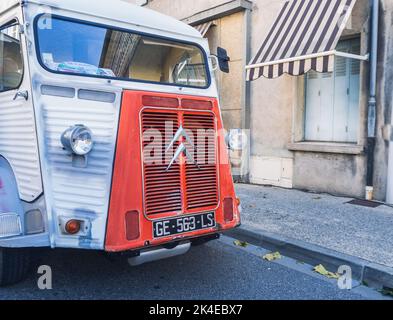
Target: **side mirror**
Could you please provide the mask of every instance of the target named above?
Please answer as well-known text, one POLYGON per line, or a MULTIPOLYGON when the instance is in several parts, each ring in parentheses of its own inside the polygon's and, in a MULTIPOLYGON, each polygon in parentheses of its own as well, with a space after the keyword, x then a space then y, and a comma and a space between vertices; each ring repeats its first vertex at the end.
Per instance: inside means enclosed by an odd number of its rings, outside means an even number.
POLYGON ((229 73, 230 71, 229 64, 230 58, 227 53, 227 50, 224 49, 220 47, 218 47, 217 50, 217 57, 219 65, 220 70, 225 73, 229 73))
POLYGON ((225 141, 229 149, 233 151, 241 151, 245 150, 248 144, 249 139, 247 135, 244 130, 240 129, 232 129, 226 134, 225 139, 225 141))

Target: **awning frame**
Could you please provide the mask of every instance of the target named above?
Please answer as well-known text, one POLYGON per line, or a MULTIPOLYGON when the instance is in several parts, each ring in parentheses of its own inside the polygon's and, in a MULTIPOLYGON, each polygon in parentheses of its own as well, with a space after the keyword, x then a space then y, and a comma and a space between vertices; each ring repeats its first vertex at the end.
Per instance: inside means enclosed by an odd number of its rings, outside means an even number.
POLYGON ((301 56, 288 58, 279 60, 256 64, 247 65, 246 70, 274 65, 285 63, 294 62, 302 60, 306 60, 310 59, 319 58, 327 56, 333 56, 331 55, 357 60, 364 61, 368 61, 370 56, 369 54, 363 55, 357 55, 349 53, 337 51, 338 50, 333 50, 331 51, 323 52, 312 54, 301 56))
POLYGON ((216 20, 210 20, 210 21, 197 25, 193 26, 197 31, 201 33, 202 37, 206 37, 207 34, 211 28, 212 27, 217 25, 217 24, 216 20))

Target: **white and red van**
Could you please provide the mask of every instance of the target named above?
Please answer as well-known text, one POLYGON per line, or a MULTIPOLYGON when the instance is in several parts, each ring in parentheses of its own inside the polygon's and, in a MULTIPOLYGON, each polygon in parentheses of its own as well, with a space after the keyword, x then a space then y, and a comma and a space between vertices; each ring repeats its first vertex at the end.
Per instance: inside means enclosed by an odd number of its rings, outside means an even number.
POLYGON ((6 285, 20 280, 27 271, 33 247, 67 248, 97 250, 128 255, 130 264, 136 265, 185 253, 191 246, 217 238, 221 232, 237 227, 240 223, 240 204, 235 194, 213 69, 219 67, 226 72, 229 58, 224 55, 210 56, 208 42, 197 30, 172 18, 122 1, 54 0, 1 0, 0 5, 0 285, 6 285))

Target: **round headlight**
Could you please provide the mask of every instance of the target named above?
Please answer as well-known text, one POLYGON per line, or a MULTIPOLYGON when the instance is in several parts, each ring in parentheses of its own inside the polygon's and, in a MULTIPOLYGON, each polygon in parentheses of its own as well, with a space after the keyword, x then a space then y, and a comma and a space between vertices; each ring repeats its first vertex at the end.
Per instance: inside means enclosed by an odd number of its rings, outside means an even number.
POLYGON ((92 133, 90 129, 83 125, 76 125, 71 127, 64 132, 61 138, 61 141, 65 149, 77 155, 83 156, 88 154, 92 150, 93 146, 93 142, 92 133))

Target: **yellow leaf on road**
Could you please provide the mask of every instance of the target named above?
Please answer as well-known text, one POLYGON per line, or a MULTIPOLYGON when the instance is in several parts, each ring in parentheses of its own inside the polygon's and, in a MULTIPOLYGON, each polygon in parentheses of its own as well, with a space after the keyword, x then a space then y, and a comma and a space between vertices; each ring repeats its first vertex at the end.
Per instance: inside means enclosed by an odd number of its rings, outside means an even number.
POLYGON ((314 270, 315 272, 320 274, 331 279, 339 279, 339 274, 331 272, 327 270, 326 269, 323 265, 319 265, 314 268, 314 270))
POLYGON ((273 253, 267 254, 262 258, 270 262, 281 259, 282 258, 280 253, 278 252, 273 253))
POLYGON ((237 240, 235 240, 234 243, 234 245, 245 248, 246 246, 247 248, 248 244, 249 243, 241 241, 237 240))
POLYGON ((382 292, 380 293, 386 296, 393 296, 393 290, 391 289, 386 288, 384 289, 383 289, 379 292, 382 292))

